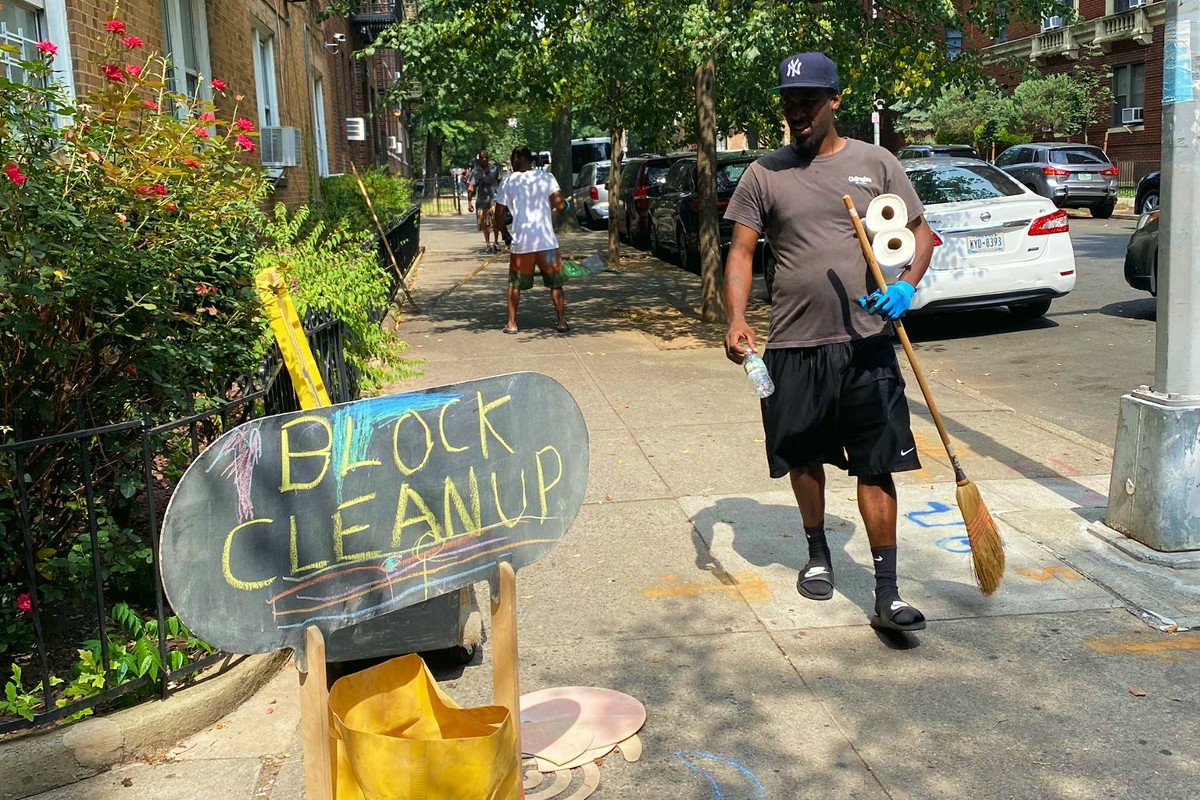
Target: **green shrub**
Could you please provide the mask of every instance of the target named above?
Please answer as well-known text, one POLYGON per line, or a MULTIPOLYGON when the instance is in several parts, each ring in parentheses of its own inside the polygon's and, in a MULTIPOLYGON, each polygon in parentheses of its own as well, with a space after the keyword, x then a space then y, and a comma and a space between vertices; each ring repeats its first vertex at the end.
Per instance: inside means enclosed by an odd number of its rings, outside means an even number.
MULTIPOLYGON (((353 173, 321 179, 322 202, 314 205, 315 216, 332 225, 344 221, 350 232, 364 231, 375 235, 376 227, 353 173)), ((390 175, 383 168, 360 173, 375 212, 384 228, 404 213, 413 203, 412 185, 409 180, 390 175)))

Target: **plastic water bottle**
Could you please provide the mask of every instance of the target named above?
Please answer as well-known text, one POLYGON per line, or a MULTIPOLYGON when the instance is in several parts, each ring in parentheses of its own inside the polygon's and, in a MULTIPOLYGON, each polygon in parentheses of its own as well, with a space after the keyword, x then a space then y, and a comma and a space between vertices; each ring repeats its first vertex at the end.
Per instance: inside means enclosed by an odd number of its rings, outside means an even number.
POLYGON ((752 350, 748 348, 744 357, 742 365, 757 397, 766 398, 774 392, 775 387, 762 358, 752 350))

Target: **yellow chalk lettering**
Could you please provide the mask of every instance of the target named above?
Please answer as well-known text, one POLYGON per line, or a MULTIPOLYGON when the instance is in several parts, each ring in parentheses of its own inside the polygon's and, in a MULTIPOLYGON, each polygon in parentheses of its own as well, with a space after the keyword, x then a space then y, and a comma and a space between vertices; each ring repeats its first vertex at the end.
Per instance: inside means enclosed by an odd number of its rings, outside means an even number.
POLYGON ((370 460, 358 461, 351 463, 349 460, 353 439, 353 417, 347 414, 346 419, 344 442, 340 468, 340 476, 344 477, 353 470, 359 467, 368 466, 377 466, 382 463, 377 460, 370 460))
POLYGON ((305 571, 320 569, 328 565, 328 561, 324 560, 315 562, 302 566, 299 565, 298 541, 296 517, 294 515, 290 517, 290 544, 289 542, 291 574, 295 575, 305 571))
POLYGON ((482 527, 481 507, 479 490, 477 478, 473 467, 470 467, 468 477, 468 484, 471 507, 469 512, 458 490, 451 477, 447 476, 444 483, 444 517, 445 537, 454 537, 452 510, 452 505, 465 529, 464 533, 468 534, 478 532, 482 527))
POLYGON ((251 525, 273 523, 272 519, 259 518, 241 524, 232 529, 225 539, 222 556, 222 572, 228 584, 236 589, 251 591, 267 587, 275 581, 274 577, 258 581, 245 581, 237 578, 232 574, 231 563, 232 546, 235 535, 251 525))
POLYGON ((525 471, 522 469, 520 474, 522 487, 522 507, 520 512, 512 519, 508 518, 501 506, 496 473, 493 472, 491 476, 491 485, 495 502, 497 513, 505 527, 512 528, 516 526, 524 515, 527 508, 527 496, 525 475, 525 471))
POLYGON ((428 425, 416 411, 408 411, 396 421, 393 430, 393 455, 395 464, 402 474, 409 476, 419 470, 427 463, 433 448, 433 441, 431 431, 428 425), (399 432, 403 421, 410 417, 414 418, 423 427, 425 440, 425 450, 421 462, 414 467, 407 466, 402 460, 399 453, 399 432))
POLYGON ((450 401, 442 406, 439 415, 439 433, 443 447, 449 452, 462 452, 468 450, 468 446, 458 447, 453 447, 448 441, 446 435, 444 422, 446 413, 450 406, 461 401, 457 398, 450 401))
POLYGON ((479 409, 479 428, 482 454, 486 460, 489 456, 486 431, 491 431, 492 436, 511 454, 515 452, 497 432, 487 417, 488 412, 510 401, 512 396, 506 396, 485 405, 480 392, 477 392, 477 401, 479 409))
POLYGON ((282 426, 281 433, 282 466, 281 470, 282 476, 280 491, 294 491, 311 489, 320 483, 329 467, 332 444, 332 432, 327 420, 317 416, 306 415, 291 421, 282 426), (289 428, 302 424, 308 425, 317 424, 324 429, 327 439, 325 446, 319 450, 293 452, 290 448, 289 428), (292 482, 292 458, 322 458, 321 470, 314 480, 307 482, 292 482))
POLYGON ((548 514, 548 507, 546 497, 548 491, 558 484, 562 476, 563 467, 561 457, 557 450, 552 446, 548 445, 535 453, 538 478, 538 484, 541 514, 545 518, 548 514), (551 484, 546 485, 542 459, 542 455, 548 452, 553 453, 557 462, 557 473, 551 484))
POLYGON ((365 524, 345 528, 342 516, 343 510, 372 500, 377 496, 372 493, 345 501, 338 506, 333 516, 333 541, 335 561, 339 563, 367 560, 381 556, 381 551, 376 550, 357 553, 346 554, 344 548, 344 541, 345 537, 367 530, 371 527, 365 524))
POLYGON ((401 486, 391 544, 391 549, 397 549, 400 545, 404 530, 407 526, 421 522, 425 522, 435 539, 441 541, 441 528, 426 502, 407 482, 401 486), (412 517, 406 517, 410 497, 419 513, 412 517))

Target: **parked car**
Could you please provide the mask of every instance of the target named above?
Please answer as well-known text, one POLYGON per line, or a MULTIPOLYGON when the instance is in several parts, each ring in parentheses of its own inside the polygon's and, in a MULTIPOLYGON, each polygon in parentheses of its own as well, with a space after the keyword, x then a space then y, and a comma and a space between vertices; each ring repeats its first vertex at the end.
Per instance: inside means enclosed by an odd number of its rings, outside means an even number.
MULTIPOLYGON (((678 264, 686 270, 696 272, 699 268, 699 251, 698 240, 699 206, 695 189, 697 164, 695 156, 681 158, 671 165, 662 184, 649 187, 647 192, 650 202, 648 213, 650 251, 659 258, 669 253, 674 255, 678 264)), ((732 222, 725 222, 723 213, 739 180, 751 163, 763 155, 764 151, 746 151, 718 152, 715 166, 720 244, 723 256, 727 251, 732 235, 732 222)))
POLYGON ((1036 193, 1053 200, 1058 207, 1089 208, 1093 217, 1104 219, 1111 217, 1117 198, 1117 168, 1099 147, 1075 143, 1035 143, 1009 147, 996 158, 995 164, 1036 193))
POLYGON ((1152 296, 1157 296, 1158 266, 1158 239, 1160 210, 1155 208, 1142 215, 1127 247, 1124 265, 1124 273, 1126 281, 1131 288, 1141 291, 1148 291, 1152 296))
POLYGON ((663 184, 671 164, 688 155, 678 154, 664 156, 648 154, 632 157, 623 163, 621 171, 621 180, 618 192, 620 211, 617 222, 618 233, 637 246, 644 246, 649 240, 649 223, 648 219, 649 201, 647 194, 649 187, 663 184))
POLYGON ((1046 314, 1053 300, 1070 292, 1076 284, 1075 257, 1068 233, 1068 215, 1049 199, 1034 193, 1001 170, 980 160, 939 158, 905 159, 902 164, 925 208, 925 216, 936 237, 930 267, 917 288, 910 308, 912 312, 935 312, 1007 306, 1012 315, 1023 318, 1036 318, 1046 314))
POLYGON ((1161 172, 1156 170, 1143 176, 1138 183, 1135 196, 1135 213, 1141 214, 1157 210, 1160 205, 1160 194, 1161 172))
POLYGON ((608 184, 611 162, 606 160, 582 164, 572 191, 572 204, 580 224, 589 227, 598 227, 607 221, 609 215, 608 184))
POLYGON ((896 157, 900 159, 932 157, 954 157, 978 159, 978 154, 972 146, 964 144, 921 144, 919 145, 908 145, 897 150, 896 157))

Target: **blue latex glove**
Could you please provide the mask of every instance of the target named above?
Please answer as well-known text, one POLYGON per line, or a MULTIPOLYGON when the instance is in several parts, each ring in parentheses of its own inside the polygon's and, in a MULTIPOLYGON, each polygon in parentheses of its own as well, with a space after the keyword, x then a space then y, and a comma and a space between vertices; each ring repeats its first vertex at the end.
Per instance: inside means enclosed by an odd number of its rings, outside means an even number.
POLYGON ((870 295, 859 298, 858 302, 865 310, 874 315, 881 315, 885 320, 893 321, 899 318, 909 309, 915 289, 912 285, 904 281, 898 281, 888 287, 887 293, 877 290, 870 295))

